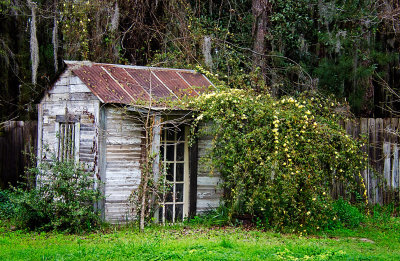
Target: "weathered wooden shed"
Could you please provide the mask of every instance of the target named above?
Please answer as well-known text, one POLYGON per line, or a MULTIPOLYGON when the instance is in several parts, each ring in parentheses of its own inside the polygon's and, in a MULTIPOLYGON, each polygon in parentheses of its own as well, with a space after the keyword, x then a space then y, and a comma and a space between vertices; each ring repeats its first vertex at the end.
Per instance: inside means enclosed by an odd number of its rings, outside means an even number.
POLYGON ((104 183, 103 189, 105 198, 100 204, 104 219, 113 223, 126 221, 134 217, 129 197, 140 183, 141 173, 141 163, 146 144, 144 122, 147 115, 164 123, 153 129, 156 142, 157 161, 164 162, 158 166, 165 168, 167 178, 173 185, 172 196, 168 196, 160 209, 158 219, 166 221, 177 221, 191 214, 195 214, 219 205, 220 193, 217 186, 220 181, 219 176, 210 176, 206 168, 201 168, 199 159, 204 156, 210 143, 210 138, 201 138, 192 146, 188 146, 188 127, 184 123, 192 112, 169 108, 166 101, 180 99, 184 96, 195 96, 200 94, 203 89, 213 84, 203 75, 189 70, 131 66, 85 62, 66 61, 66 68, 52 87, 44 96, 38 106, 38 159, 48 158, 47 146, 59 159, 72 158, 83 163, 94 172, 95 177, 104 183))

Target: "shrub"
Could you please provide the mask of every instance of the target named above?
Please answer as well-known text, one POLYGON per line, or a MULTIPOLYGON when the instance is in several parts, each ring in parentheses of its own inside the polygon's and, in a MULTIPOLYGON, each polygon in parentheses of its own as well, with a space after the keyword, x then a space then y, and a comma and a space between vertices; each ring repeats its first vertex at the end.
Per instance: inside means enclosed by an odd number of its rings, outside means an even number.
POLYGON ((223 178, 224 202, 228 210, 228 215, 231 219, 241 216, 254 216, 253 220, 260 220, 270 223, 265 225, 281 229, 288 227, 294 227, 302 231, 306 228, 313 230, 325 227, 333 217, 333 200, 330 195, 330 189, 334 182, 341 182, 348 194, 362 190, 366 201, 365 187, 360 173, 365 167, 365 156, 361 150, 361 142, 351 139, 338 124, 339 117, 332 112, 339 104, 335 101, 316 97, 308 98, 304 96, 296 99, 288 97, 277 100, 266 94, 257 94, 250 90, 242 90, 232 89, 201 96, 190 104, 201 113, 195 121, 195 126, 202 122, 211 122, 201 129, 198 135, 211 135, 215 138, 205 161, 215 172, 219 172, 223 178), (359 184, 356 179, 362 180, 359 184))
POLYGON ((21 188, 16 188, 14 192, 13 202, 15 207, 15 213, 14 218, 16 225, 22 228, 50 230, 61 230, 71 232, 78 232, 84 230, 89 230, 97 226, 100 221, 99 211, 95 208, 95 204, 101 199, 101 193, 92 173, 85 170, 83 166, 75 163, 74 161, 59 161, 54 159, 50 162, 42 162, 39 167, 30 169, 29 171, 38 175, 36 188, 29 190, 25 190, 21 188))

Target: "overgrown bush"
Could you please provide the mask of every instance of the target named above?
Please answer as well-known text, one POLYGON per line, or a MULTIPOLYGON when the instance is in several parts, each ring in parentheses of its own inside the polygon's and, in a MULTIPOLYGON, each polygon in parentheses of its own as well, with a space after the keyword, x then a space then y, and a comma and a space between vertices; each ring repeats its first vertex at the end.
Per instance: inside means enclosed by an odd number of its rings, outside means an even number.
POLYGON ((54 159, 50 162, 42 162, 39 167, 28 170, 37 176, 37 187, 31 190, 27 190, 20 188, 15 188, 13 197, 11 198, 15 207, 14 219, 18 227, 30 229, 53 230, 59 230, 71 232, 78 232, 92 229, 98 225, 100 221, 99 211, 95 208, 95 204, 101 199, 101 192, 92 172, 86 171, 82 165, 77 164, 73 161, 59 161, 54 159))
POLYGON ((224 200, 231 219, 242 216, 250 215, 278 229, 293 227, 302 232, 326 227, 334 217, 333 200, 330 194, 330 189, 334 182, 341 182, 349 195, 353 192, 361 192, 366 202, 365 186, 360 171, 365 168, 365 156, 361 150, 362 143, 348 136, 338 123, 339 117, 332 112, 340 105, 332 100, 303 96, 296 99, 288 97, 277 100, 266 94, 258 94, 248 90, 231 89, 201 96, 190 104, 200 112, 195 122, 195 126, 200 122, 211 122, 201 129, 198 135, 210 135, 214 137, 212 146, 206 160, 215 172, 219 172, 223 178, 224 200))

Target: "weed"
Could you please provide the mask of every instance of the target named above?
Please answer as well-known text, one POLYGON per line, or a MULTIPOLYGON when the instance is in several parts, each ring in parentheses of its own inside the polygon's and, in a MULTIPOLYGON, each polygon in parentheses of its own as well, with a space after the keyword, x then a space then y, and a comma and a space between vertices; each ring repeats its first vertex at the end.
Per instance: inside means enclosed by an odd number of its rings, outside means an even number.
POLYGON ((214 209, 210 209, 203 213, 204 214, 194 216, 192 219, 188 219, 186 222, 187 224, 196 225, 217 226, 222 226, 230 224, 227 207, 223 206, 219 206, 218 208, 214 209))
POLYGON ((373 221, 378 222, 385 222, 389 221, 392 216, 394 216, 395 210, 394 204, 389 204, 385 206, 383 206, 376 204, 373 208, 373 216, 372 214, 373 221))
POLYGON ((11 195, 11 192, 7 190, 0 190, 0 219, 8 219, 12 217, 14 213, 14 206, 10 199, 11 195))
POLYGON ((333 205, 333 209, 334 213, 337 218, 337 220, 336 225, 343 226, 349 228, 357 228, 365 219, 364 215, 360 212, 358 208, 352 205, 341 198, 336 201, 335 201, 333 205))
POLYGON ((234 247, 231 241, 225 237, 221 240, 221 241, 219 245, 224 248, 232 248, 234 247))

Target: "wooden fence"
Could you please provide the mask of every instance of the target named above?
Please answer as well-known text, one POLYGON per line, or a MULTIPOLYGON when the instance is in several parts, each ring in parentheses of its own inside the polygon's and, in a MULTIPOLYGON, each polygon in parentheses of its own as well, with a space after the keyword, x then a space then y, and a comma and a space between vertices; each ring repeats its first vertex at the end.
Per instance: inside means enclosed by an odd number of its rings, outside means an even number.
POLYGON ((17 185, 17 182, 22 180, 24 176, 24 169, 31 164, 31 159, 29 156, 31 152, 36 152, 37 140, 37 122, 35 121, 26 122, 20 121, 8 121, 0 125, 0 188, 4 188, 8 186, 8 184, 17 185))
POLYGON ((399 166, 400 118, 361 118, 354 121, 343 122, 342 125, 348 134, 354 137, 360 137, 360 135, 365 135, 368 141, 364 149, 368 156, 368 160, 370 167, 362 173, 364 179, 366 184, 369 202, 373 204, 377 203, 382 204, 386 204, 392 202, 399 202, 400 198, 399 189, 399 166))

